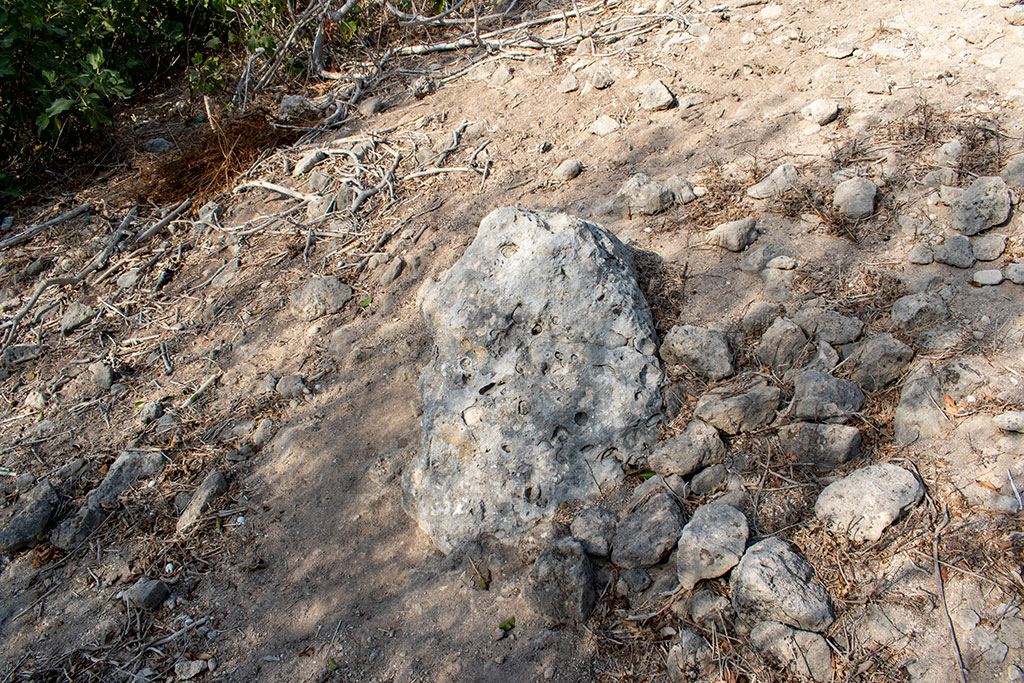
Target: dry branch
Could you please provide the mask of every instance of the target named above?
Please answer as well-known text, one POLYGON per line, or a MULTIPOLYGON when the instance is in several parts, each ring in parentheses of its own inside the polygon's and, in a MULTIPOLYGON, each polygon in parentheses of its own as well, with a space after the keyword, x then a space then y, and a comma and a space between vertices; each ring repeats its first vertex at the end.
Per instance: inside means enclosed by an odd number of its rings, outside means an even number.
POLYGON ((28 241, 35 235, 47 228, 74 218, 90 210, 92 205, 85 203, 63 214, 27 229, 19 234, 0 241, 0 249, 5 249, 28 241))

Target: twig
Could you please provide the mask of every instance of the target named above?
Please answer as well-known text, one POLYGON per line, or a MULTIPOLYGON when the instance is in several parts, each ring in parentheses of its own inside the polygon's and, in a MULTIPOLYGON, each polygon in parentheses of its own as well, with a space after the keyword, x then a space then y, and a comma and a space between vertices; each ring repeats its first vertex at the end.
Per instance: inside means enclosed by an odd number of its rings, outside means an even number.
POLYGON ((237 194, 244 190, 258 188, 273 191, 288 197, 305 201, 311 201, 320 197, 318 195, 306 194, 278 184, 261 181, 251 181, 238 186, 233 190, 233 194, 237 194))
POLYGON ((161 231, 164 227, 168 226, 171 222, 192 206, 192 198, 187 198, 180 204, 169 214, 155 224, 138 235, 134 241, 139 242, 144 241, 161 231))
POLYGON ((92 205, 85 203, 63 214, 27 229, 19 234, 0 241, 0 249, 3 249, 20 244, 29 240, 35 235, 47 228, 74 218, 90 210, 92 205))
POLYGON ((453 172, 474 172, 482 174, 484 173, 484 169, 473 167, 450 167, 446 168, 433 168, 418 172, 413 173, 406 176, 406 179, 410 179, 446 173, 453 172))
POLYGON ((1015 483, 1011 472, 1009 468, 1007 468, 1007 473, 1011 486, 1016 498, 1018 506, 1018 512, 1024 510, 1024 502, 1018 489, 1015 483))
POLYGON ((358 190, 352 202, 351 211, 353 214, 357 212, 366 199, 372 197, 394 181, 394 174, 401 160, 401 155, 396 155, 394 161, 379 184, 371 188, 358 190))
POLYGON ((965 669, 954 625, 950 615, 947 603, 943 578, 939 558, 939 541, 941 532, 949 523, 948 507, 944 512, 945 519, 936 529, 933 539, 933 552, 934 572, 938 586, 938 590, 948 627, 961 681, 961 683, 967 683, 965 669))
POLYGON ((176 639, 187 632, 204 624, 210 620, 210 617, 204 617, 195 621, 168 635, 155 638, 145 644, 137 655, 124 664, 130 666, 140 659, 151 648, 176 639))
POLYGON ((183 410, 195 404, 195 403, 222 374, 218 371, 206 379, 200 387, 184 401, 180 407, 183 410))

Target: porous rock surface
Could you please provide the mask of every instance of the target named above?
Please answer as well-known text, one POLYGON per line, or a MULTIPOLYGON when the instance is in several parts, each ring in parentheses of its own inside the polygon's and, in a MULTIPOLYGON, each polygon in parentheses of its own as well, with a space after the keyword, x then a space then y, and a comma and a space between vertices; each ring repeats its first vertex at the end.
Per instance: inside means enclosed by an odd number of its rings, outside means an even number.
POLYGON ((591 500, 623 478, 623 462, 650 450, 657 438, 661 373, 654 353, 657 347, 650 311, 638 287, 631 252, 607 229, 560 214, 544 214, 506 207, 488 215, 462 259, 425 293, 421 308, 437 351, 422 373, 423 433, 420 449, 403 474, 403 506, 444 553, 460 540, 490 534, 502 541, 514 542, 525 526, 555 511, 562 503, 591 500))

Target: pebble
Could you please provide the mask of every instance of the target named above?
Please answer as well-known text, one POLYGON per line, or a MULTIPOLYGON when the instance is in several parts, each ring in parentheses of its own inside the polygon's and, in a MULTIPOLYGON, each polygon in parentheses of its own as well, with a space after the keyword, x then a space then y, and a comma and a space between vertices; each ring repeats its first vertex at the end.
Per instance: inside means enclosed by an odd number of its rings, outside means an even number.
MULTIPOLYGON (((1012 158, 1007 164, 1002 174, 1001 174, 1007 184, 1019 187, 1024 187, 1024 155, 1019 155, 1012 158)), ((1024 6, 1021 6, 1021 12, 1024 13, 1024 6)))
POLYGON ((754 242, 758 237, 755 220, 752 216, 744 219, 733 221, 717 226, 708 234, 707 242, 733 252, 741 252, 754 242))
POLYGON ((997 269, 978 270, 973 274, 972 281, 976 284, 982 286, 994 286, 1003 282, 1003 273, 997 269))
POLYGON ((941 245, 934 247, 934 258, 936 262, 945 264, 964 269, 972 267, 976 261, 970 240, 961 234, 947 238, 941 245))
POLYGON ((155 138, 147 141, 144 145, 145 152, 152 154, 161 154, 174 149, 174 144, 171 142, 163 138, 155 138))
POLYGON ((590 82, 593 88, 600 90, 606 89, 613 85, 615 80, 611 73, 608 69, 602 67, 598 67, 590 74, 590 82))
POLYGON ((91 307, 80 302, 74 302, 69 305, 61 319, 61 329, 64 334, 68 334, 91 320, 97 314, 96 310, 91 307))
POLYGON ((854 43, 849 40, 839 40, 826 45, 821 49, 821 53, 826 56, 835 59, 843 59, 849 57, 854 53, 855 47, 854 43))
POLYGON ((993 418, 996 426, 1005 431, 1024 433, 1024 411, 1007 411, 993 418))
POLYGON ((1013 263, 1006 266, 1004 274, 1006 278, 1015 284, 1024 285, 1024 263, 1013 263))
POLYGON ((640 108, 646 111, 659 111, 669 109, 675 102, 675 97, 663 82, 659 80, 647 86, 643 91, 640 97, 639 104, 640 108))
POLYGON ((908 261, 913 264, 920 265, 927 265, 932 263, 934 259, 933 253, 931 248, 924 244, 916 244, 911 250, 908 255, 908 261))
POLYGON ((600 137, 604 137, 619 129, 620 125, 615 119, 607 115, 602 115, 591 125, 590 132, 600 137))
POLYGON ((862 177, 855 177, 840 183, 835 189, 833 201, 833 207, 847 218, 855 220, 869 217, 874 211, 874 205, 878 187, 871 181, 862 177))
POLYGON ((913 473, 892 463, 883 463, 862 468, 831 484, 822 491, 815 504, 815 513, 833 532, 846 535, 854 542, 873 542, 879 540, 884 530, 902 514, 921 500, 924 494, 924 488, 913 473))
POLYGON ((1006 221, 1010 215, 1011 207, 1010 194, 1005 182, 1000 176, 983 176, 974 181, 962 195, 950 203, 950 217, 952 227, 963 234, 970 236, 1006 221))
POLYGON ((576 76, 570 73, 558 84, 558 91, 562 93, 568 93, 577 91, 580 86, 579 82, 576 76))
POLYGON ((826 99, 818 99, 807 105, 801 110, 801 114, 804 119, 811 121, 821 126, 825 125, 833 121, 838 117, 839 109, 838 104, 834 101, 826 99))
POLYGON ((494 71, 489 81, 489 85, 496 88, 504 86, 514 78, 515 70, 512 66, 506 63, 502 63, 494 71))
POLYGON ((125 591, 124 596, 133 604, 142 609, 149 610, 155 610, 162 604, 169 592, 167 587, 162 581, 155 579, 150 579, 143 577, 138 580, 132 587, 125 591))
POLYGON ((1005 250, 1006 246, 1006 238, 1001 235, 993 234, 989 234, 975 237, 971 240, 971 248, 976 259, 980 261, 993 261, 1000 257, 1005 250))
POLYGON ((552 173, 553 178, 562 182, 566 182, 575 178, 583 171, 583 165, 578 159, 566 159, 558 165, 552 173))
POLYGON ((746 192, 748 196, 755 199, 765 199, 786 192, 794 186, 799 177, 798 169, 792 164, 783 164, 778 167, 765 179, 749 188, 746 192))

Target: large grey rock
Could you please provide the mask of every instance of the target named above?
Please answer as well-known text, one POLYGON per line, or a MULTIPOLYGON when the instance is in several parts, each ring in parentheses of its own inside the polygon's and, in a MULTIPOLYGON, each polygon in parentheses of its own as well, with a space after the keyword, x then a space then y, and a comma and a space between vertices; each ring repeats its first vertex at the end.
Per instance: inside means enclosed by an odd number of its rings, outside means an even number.
POLYGON ((617 517, 613 512, 604 508, 594 507, 582 510, 571 523, 570 528, 572 535, 581 545, 588 554, 600 557, 605 557, 609 554, 616 527, 617 517))
POLYGON ((176 532, 182 533, 198 522, 202 514, 206 512, 212 502, 227 490, 227 481, 218 470, 213 469, 204 479, 194 493, 189 503, 180 516, 176 526, 176 532))
POLYGON ((965 235, 973 235, 1008 220, 1011 208, 1010 193, 1004 180, 997 176, 986 176, 976 179, 963 194, 950 203, 950 217, 952 227, 965 235))
POLYGON ((584 622, 593 609, 596 598, 593 575, 590 562, 580 543, 570 538, 561 538, 551 542, 538 556, 529 574, 524 587, 524 596, 535 609, 553 622, 584 622))
POLYGON ((914 329, 945 320, 949 315, 948 307, 940 295, 933 292, 923 292, 902 297, 893 303, 891 310, 891 316, 894 323, 902 329, 914 329))
POLYGON ((645 568, 655 565, 665 559, 679 539, 683 524, 682 512, 671 496, 665 493, 657 493, 649 498, 642 506, 622 519, 618 524, 612 543, 611 561, 623 568, 645 568))
POLYGON ((351 287, 343 283, 337 277, 312 277, 300 288, 292 293, 290 305, 293 315, 308 322, 329 314, 337 313, 353 297, 353 291, 351 287))
POLYGON ((976 259, 969 239, 962 235, 947 237, 942 244, 934 247, 933 252, 933 257, 936 262, 964 269, 972 267, 975 263, 976 259))
POLYGON ((733 252, 741 252, 758 238, 755 219, 751 217, 725 223, 717 226, 707 235, 707 242, 733 252))
POLYGON ((813 350, 800 326, 787 318, 778 317, 763 334, 756 353, 759 361, 773 370, 776 374, 781 375, 791 368, 802 366, 808 359, 813 350))
POLYGON ((833 467, 846 461, 858 454, 861 443, 861 434, 855 426, 832 424, 823 424, 799 422, 779 428, 777 433, 782 448, 785 452, 794 455, 798 462, 823 467, 833 467))
POLYGON ((854 542, 872 542, 878 540, 886 528, 903 513, 922 499, 924 492, 923 487, 914 474, 891 463, 882 463, 862 468, 831 484, 822 491, 815 504, 815 515, 835 533, 847 535, 854 542))
POLYGON ((800 629, 818 632, 825 630, 835 620, 831 601, 824 587, 814 577, 814 568, 791 545, 780 539, 771 537, 749 547, 730 577, 731 598, 737 613, 751 623, 767 620, 780 622, 800 629))
POLYGON ((888 334, 879 334, 857 345, 847 353, 846 365, 850 370, 850 378, 866 391, 873 392, 884 388, 901 376, 913 358, 914 352, 910 347, 888 334))
POLYGON ((73 302, 68 306, 63 315, 61 321, 61 329, 64 334, 68 334, 91 320, 96 314, 96 310, 89 306, 80 302, 73 302))
POLYGON ((699 419, 695 419, 690 421, 683 433, 673 438, 662 442, 650 456, 649 463, 654 470, 663 475, 676 474, 682 476, 688 476, 704 467, 721 462, 725 456, 725 449, 717 430, 709 424, 699 419))
POLYGON ((729 505, 721 503, 710 503, 698 507, 684 528, 678 542, 676 557, 676 569, 681 588, 690 591, 699 580, 720 577, 737 564, 744 551, 749 532, 746 520, 742 512, 729 505))
POLYGON ((792 164, 782 164, 772 171, 768 177, 747 189, 747 196, 756 199, 765 199, 786 192, 795 185, 799 177, 798 169, 792 164))
POLYGON ((766 621, 759 624, 751 631, 750 641, 754 648, 777 663, 780 667, 793 674, 822 683, 829 683, 832 679, 831 650, 826 640, 819 634, 797 629, 772 621, 766 621))
POLYGON ((160 607, 167 596, 169 592, 167 586, 162 581, 155 579, 150 579, 143 577, 138 580, 134 585, 125 592, 125 597, 134 605, 139 608, 152 611, 160 607))
POLYGON ((899 403, 895 411, 893 425, 894 440, 902 444, 910 444, 920 439, 927 439, 944 434, 950 425, 941 407, 945 404, 940 382, 930 361, 918 361, 903 382, 899 403))
POLYGON ((863 407, 865 396, 859 387, 850 381, 835 377, 827 373, 814 370, 806 370, 799 373, 794 379, 794 415, 800 420, 827 421, 844 421, 863 407))
POLYGON ((636 174, 630 178, 623 184, 618 192, 619 197, 624 200, 630 215, 653 215, 663 212, 673 204, 672 192, 648 176, 641 174, 636 174))
POLYGON ((588 502, 624 479, 622 462, 645 455, 656 442, 661 403, 659 371, 653 322, 637 281, 630 251, 609 231, 563 214, 543 214, 506 207, 485 217, 475 240, 440 283, 426 291, 421 308, 437 350, 422 374, 423 434, 420 448, 403 473, 403 506, 444 553, 459 541, 489 534, 513 544, 525 526, 554 513, 563 503, 588 502))
POLYGON ((714 666, 712 650, 704 637, 688 629, 683 629, 678 633, 677 641, 672 644, 667 657, 666 666, 669 679, 672 683, 691 683, 697 680, 701 680, 713 670, 714 666))
POLYGON ((723 387, 707 392, 699 398, 694 415, 724 432, 731 435, 753 430, 766 424, 774 417, 781 392, 779 388, 762 383, 746 387, 736 384, 723 387))
POLYGON ((847 218, 855 220, 869 217, 874 211, 874 205, 878 187, 871 181, 862 177, 855 177, 841 183, 836 187, 833 199, 833 208, 847 218))
POLYGON ((802 328, 808 336, 832 345, 841 345, 853 342, 860 336, 864 325, 858 318, 845 316, 835 311, 814 307, 808 307, 797 312, 793 317, 793 321, 802 328))
POLYGON ((59 503, 59 494, 48 479, 42 479, 28 494, 24 495, 14 516, 0 534, 0 553, 14 553, 37 542, 39 536, 46 528, 59 503))
POLYGON ((666 364, 683 365, 702 377, 712 380, 722 379, 733 374, 733 355, 726 335, 720 331, 689 325, 677 325, 672 328, 666 336, 660 348, 660 355, 666 364))

